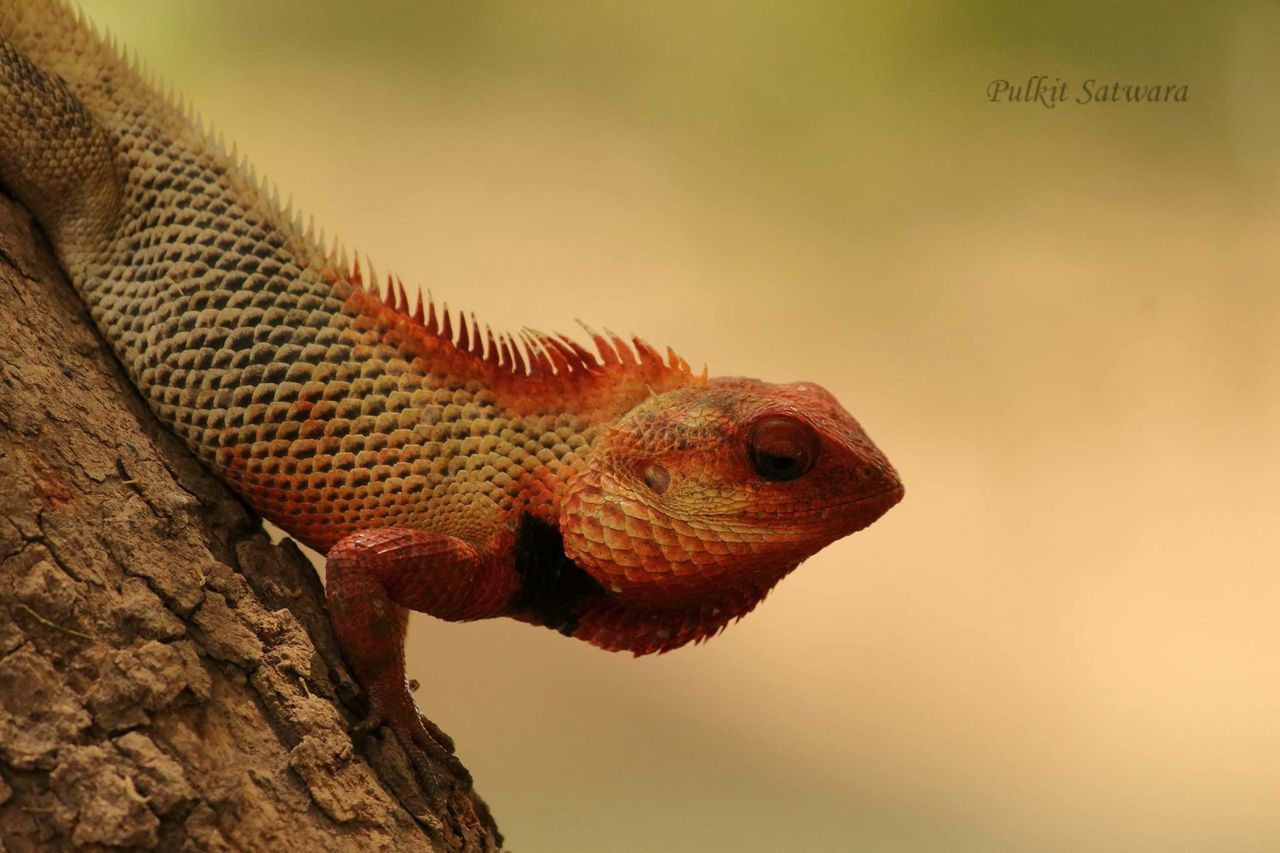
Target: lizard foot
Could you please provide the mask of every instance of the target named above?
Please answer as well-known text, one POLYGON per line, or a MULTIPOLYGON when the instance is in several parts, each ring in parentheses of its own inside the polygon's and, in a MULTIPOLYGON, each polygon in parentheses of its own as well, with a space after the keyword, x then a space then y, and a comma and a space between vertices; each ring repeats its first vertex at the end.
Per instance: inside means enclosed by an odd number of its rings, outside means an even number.
POLYGON ((447 798, 448 789, 460 785, 468 788, 472 783, 471 774, 454 754, 454 742, 438 726, 421 714, 412 699, 405 693, 402 700, 389 707, 372 702, 369 714, 352 728, 353 735, 371 734, 380 727, 385 726, 392 732, 409 761, 415 774, 435 807, 442 807, 447 798))

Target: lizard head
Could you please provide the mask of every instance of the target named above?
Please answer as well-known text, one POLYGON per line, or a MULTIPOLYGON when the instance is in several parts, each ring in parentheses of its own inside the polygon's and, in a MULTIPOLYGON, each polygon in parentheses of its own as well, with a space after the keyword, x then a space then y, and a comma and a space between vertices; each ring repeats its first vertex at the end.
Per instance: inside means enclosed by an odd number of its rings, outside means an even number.
POLYGON ((756 600, 799 563, 828 544, 871 524, 902 498, 903 488, 895 471, 850 414, 824 389, 811 383, 771 384, 744 378, 722 378, 653 395, 623 416, 599 441, 569 487, 559 515, 566 554, 600 584, 607 594, 632 606, 685 607, 756 594, 756 600))

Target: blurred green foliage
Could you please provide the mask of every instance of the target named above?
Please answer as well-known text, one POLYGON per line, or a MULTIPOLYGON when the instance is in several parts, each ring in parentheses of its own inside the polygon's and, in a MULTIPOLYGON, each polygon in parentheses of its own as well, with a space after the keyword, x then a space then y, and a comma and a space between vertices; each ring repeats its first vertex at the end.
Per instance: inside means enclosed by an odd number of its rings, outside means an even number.
MULTIPOLYGON (((848 172, 846 142, 855 137, 871 148, 895 143, 918 150, 967 128, 978 132, 991 119, 984 100, 985 85, 997 76, 1019 81, 1033 74, 1139 83, 1187 83, 1192 93, 1189 105, 1079 110, 1069 118, 1036 116, 1037 124, 1059 139, 1067 120, 1082 134, 1104 133, 1111 144, 1166 156, 1230 163, 1234 115, 1244 91, 1259 98, 1280 83, 1272 42, 1250 37, 1263 30, 1280 37, 1280 7, 1268 2, 1023 4, 997 0, 901 4, 737 2, 662 3, 570 2, 552 4, 407 2, 318 4, 243 0, 194 0, 181 4, 148 4, 136 25, 164 31, 176 60, 198 54, 202 40, 232 45, 292 68, 312 60, 364 68, 371 62, 395 65, 402 85, 447 91, 453 96, 517 88, 553 88, 640 122, 665 124, 674 144, 731 146, 790 170, 815 173, 848 172)), ((126 0, 93 3, 115 18, 137 14, 140 5, 126 0)))

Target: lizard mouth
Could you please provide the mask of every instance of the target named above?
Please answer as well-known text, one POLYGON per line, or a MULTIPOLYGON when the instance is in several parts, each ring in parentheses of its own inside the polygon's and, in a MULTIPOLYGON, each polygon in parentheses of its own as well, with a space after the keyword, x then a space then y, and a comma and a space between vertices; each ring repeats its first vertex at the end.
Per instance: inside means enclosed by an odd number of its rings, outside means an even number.
POLYGON ((895 481, 891 485, 872 493, 823 507, 819 516, 823 522, 841 519, 847 520, 851 526, 841 526, 846 535, 863 529, 876 521, 902 500, 906 491, 901 483, 895 481))

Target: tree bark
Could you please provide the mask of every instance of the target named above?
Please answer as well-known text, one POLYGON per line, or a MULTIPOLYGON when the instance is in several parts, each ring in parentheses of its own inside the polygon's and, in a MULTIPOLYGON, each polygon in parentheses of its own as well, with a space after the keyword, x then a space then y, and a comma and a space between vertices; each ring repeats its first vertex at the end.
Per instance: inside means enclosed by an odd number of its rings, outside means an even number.
POLYGON ((465 778, 446 779, 444 807, 436 808, 391 734, 382 730, 354 747, 348 727, 363 711, 364 696, 346 670, 328 622, 317 574, 292 541, 273 546, 254 516, 155 421, 96 332, 27 212, 0 195, 0 849, 14 851, 74 848, 351 850, 498 849, 502 840, 486 808, 465 778))

